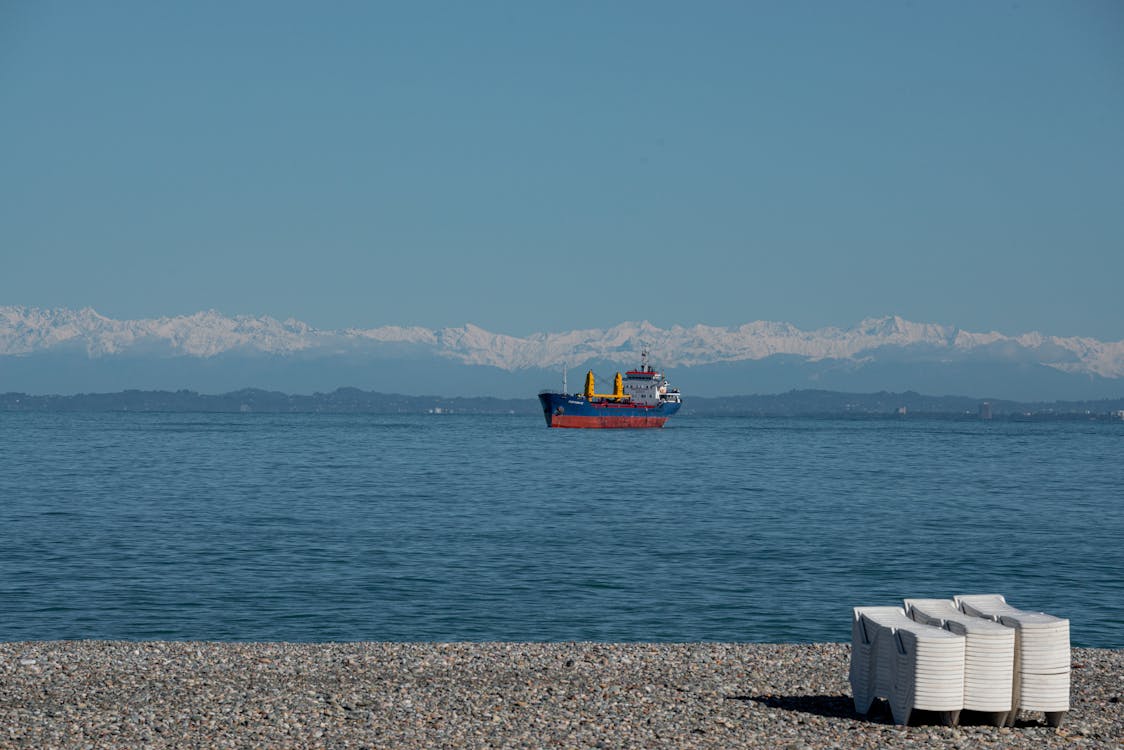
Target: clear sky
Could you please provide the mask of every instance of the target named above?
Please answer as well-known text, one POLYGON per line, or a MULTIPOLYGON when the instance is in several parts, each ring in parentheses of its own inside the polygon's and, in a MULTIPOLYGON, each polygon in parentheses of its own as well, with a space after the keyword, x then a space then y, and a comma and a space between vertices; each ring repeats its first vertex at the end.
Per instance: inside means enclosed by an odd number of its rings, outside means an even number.
POLYGON ((476 324, 513 335, 648 319, 658 325, 785 320, 804 327, 853 324, 865 316, 889 314, 983 330, 1124 338, 1124 2, 717 2, 551 3, 18 2, 0 2, 0 304, 94 308, 113 317, 145 317, 207 310, 299 318, 319 327, 476 324))

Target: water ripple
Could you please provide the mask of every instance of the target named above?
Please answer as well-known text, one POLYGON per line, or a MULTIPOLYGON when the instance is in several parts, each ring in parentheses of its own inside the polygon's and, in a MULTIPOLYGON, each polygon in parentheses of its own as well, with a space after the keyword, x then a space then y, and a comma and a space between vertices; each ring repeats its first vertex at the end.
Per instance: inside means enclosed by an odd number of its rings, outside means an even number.
POLYGON ((682 418, 660 431, 552 431, 525 417, 315 415, 3 414, 0 428, 0 639, 71 638, 270 640, 647 640, 816 641, 848 639, 850 606, 966 592, 1004 592, 1013 603, 1069 616, 1076 645, 1124 647, 1124 449, 1124 425, 800 419, 682 418))

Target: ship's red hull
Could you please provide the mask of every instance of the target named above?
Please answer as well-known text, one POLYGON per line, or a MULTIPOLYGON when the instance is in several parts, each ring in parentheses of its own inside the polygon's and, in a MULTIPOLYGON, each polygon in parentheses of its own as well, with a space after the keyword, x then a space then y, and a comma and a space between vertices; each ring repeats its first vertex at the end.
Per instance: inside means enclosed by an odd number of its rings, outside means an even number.
POLYGON ((626 416, 622 415, 590 416, 555 414, 550 416, 550 427, 561 428, 661 428, 669 417, 645 416, 626 416))
POLYGON ((548 427, 569 428, 659 428, 680 409, 680 402, 663 402, 645 405, 601 400, 590 401, 583 396, 548 392, 544 391, 538 395, 548 427))

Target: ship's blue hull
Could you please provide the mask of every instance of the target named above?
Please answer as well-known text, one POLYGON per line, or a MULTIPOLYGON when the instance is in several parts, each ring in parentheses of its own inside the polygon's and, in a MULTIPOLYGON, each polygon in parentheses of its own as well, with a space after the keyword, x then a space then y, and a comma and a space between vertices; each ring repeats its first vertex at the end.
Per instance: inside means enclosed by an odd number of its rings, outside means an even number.
POLYGON ((603 399, 588 400, 584 396, 549 392, 538 394, 547 425, 551 427, 586 428, 661 428, 669 417, 675 414, 682 405, 677 402, 663 401, 656 405, 648 406, 603 399))

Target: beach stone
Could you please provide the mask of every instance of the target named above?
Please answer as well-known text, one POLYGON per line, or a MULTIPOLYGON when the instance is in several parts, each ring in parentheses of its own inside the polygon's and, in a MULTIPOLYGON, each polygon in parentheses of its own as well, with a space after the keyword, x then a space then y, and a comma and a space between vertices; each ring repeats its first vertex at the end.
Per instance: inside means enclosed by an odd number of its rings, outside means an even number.
POLYGON ((76 641, 0 643, 0 748, 351 748, 648 747, 685 748, 1002 748, 1120 747, 1124 726, 1119 700, 1124 651, 1074 648, 1074 659, 1084 666, 1074 671, 1068 735, 1032 719, 1006 731, 986 725, 951 728, 928 725, 895 728, 885 714, 855 715, 847 680, 848 644, 345 643, 134 643, 76 641))

